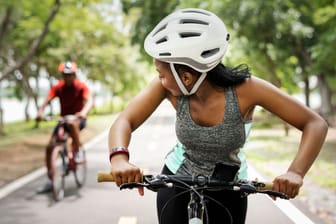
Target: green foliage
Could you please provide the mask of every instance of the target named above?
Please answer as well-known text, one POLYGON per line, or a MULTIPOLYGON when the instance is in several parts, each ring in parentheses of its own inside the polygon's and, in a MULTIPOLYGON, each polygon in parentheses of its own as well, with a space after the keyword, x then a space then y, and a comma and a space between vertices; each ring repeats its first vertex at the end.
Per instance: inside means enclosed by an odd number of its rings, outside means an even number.
MULTIPOLYGON (((136 14, 137 19, 132 26, 132 44, 136 44, 142 46, 146 36, 162 18, 166 16, 172 12, 178 5, 180 1, 176 0, 167 1, 165 0, 122 0, 123 6, 123 11, 126 13, 136 14)), ((141 47, 140 50, 144 58, 146 58, 148 62, 151 62, 152 60, 144 51, 143 47, 141 47)))
POLYGON ((12 25, 11 29, 8 35, 9 41, 13 49, 19 55, 23 55, 27 53, 28 48, 28 44, 32 42, 40 33, 44 25, 44 21, 48 15, 48 10, 45 9, 52 7, 53 1, 51 0, 43 1, 33 0, 31 1, 14 1, 12 6, 14 7, 14 18, 11 19, 12 25))
MULTIPOLYGON (((70 0, 66 1, 61 1, 61 7, 56 17, 52 22, 50 26, 46 37, 39 47, 37 52, 29 64, 26 76, 31 76, 38 77, 37 71, 32 71, 31 66, 45 69, 49 77, 61 78, 57 71, 58 62, 66 60, 73 60, 77 62, 83 74, 87 76, 90 80, 101 82, 102 85, 109 86, 112 95, 117 94, 128 97, 144 85, 145 81, 142 74, 147 72, 146 66, 138 62, 139 58, 138 49, 130 44, 128 33, 124 31, 122 21, 117 20, 123 15, 115 6, 116 1, 98 0, 87 0, 79 1, 70 0)), ((27 54, 29 44, 33 42, 40 34, 45 25, 45 21, 55 0, 40 1, 36 0, 28 1, 18 1, 5 2, 4 6, 13 6, 13 11, 8 28, 8 32, 3 36, 5 44, 0 52, 0 56, 6 60, 0 60, 0 69, 3 69, 10 60, 19 60, 21 56, 27 54)), ((5 8, 1 8, 0 13, 0 20, 5 12, 5 8)), ((17 92, 16 96, 23 95, 27 95, 22 93, 23 88, 19 88, 20 94, 17 92)), ((12 75, 8 80, 15 80, 12 75)))
POLYGON ((319 42, 312 47, 312 57, 315 63, 313 67, 314 71, 318 72, 322 66, 328 73, 331 73, 330 76, 334 76, 336 71, 336 67, 335 63, 336 57, 332 46, 336 46, 336 30, 334 29, 336 24, 336 5, 335 4, 331 5, 327 5, 323 6, 314 12, 313 17, 314 22, 319 28, 319 42))

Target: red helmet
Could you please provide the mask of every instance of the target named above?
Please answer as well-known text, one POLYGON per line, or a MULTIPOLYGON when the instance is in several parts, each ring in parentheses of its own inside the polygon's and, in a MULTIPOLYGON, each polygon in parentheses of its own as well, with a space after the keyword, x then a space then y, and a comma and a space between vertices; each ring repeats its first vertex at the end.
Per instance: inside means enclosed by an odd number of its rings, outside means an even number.
POLYGON ((67 62, 63 62, 59 64, 58 70, 60 73, 67 74, 75 74, 77 70, 77 64, 75 62, 65 61, 67 62))

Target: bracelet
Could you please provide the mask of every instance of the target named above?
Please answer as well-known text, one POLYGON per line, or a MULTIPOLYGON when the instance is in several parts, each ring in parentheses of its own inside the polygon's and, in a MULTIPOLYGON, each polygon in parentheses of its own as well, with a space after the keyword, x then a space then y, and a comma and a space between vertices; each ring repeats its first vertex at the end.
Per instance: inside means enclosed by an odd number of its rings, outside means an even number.
POLYGON ((129 152, 127 148, 123 147, 116 147, 109 150, 109 160, 111 160, 112 156, 113 156, 117 154, 123 153, 127 154, 127 155, 129 159, 129 152))

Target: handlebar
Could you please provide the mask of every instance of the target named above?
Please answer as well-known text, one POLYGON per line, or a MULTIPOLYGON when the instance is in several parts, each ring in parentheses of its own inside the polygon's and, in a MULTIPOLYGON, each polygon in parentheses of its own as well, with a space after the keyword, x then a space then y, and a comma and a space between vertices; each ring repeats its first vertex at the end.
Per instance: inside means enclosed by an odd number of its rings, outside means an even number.
POLYGON ((78 119, 78 116, 76 115, 69 114, 71 115, 59 116, 53 116, 49 115, 47 116, 43 116, 41 120, 35 119, 38 121, 61 121, 59 122, 63 121, 65 122, 68 121, 72 121, 78 119))
POLYGON ((97 174, 97 182, 113 182, 115 181, 113 176, 109 173, 99 172, 97 174))
MULTIPOLYGON (((145 187, 150 190, 156 191, 160 188, 165 188, 175 186, 179 186, 190 187, 194 186, 205 189, 219 189, 237 191, 248 194, 256 193, 260 193, 285 199, 289 199, 284 193, 278 192, 272 190, 274 184, 268 183, 260 182, 256 180, 254 181, 249 180, 227 181, 217 179, 212 177, 200 175, 196 176, 172 175, 143 175, 141 183, 137 183, 133 182, 129 183, 125 183, 120 186, 120 189, 130 189, 138 187, 145 187)), ((97 177, 97 182, 114 182, 114 177, 109 173, 98 172, 97 177)))

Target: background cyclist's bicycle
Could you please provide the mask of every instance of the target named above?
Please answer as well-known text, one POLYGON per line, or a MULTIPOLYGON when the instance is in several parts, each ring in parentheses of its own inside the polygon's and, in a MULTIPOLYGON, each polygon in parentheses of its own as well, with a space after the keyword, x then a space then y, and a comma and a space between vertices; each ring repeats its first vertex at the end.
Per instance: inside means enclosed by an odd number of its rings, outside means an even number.
POLYGON ((77 187, 79 188, 83 186, 86 180, 87 170, 87 163, 85 151, 83 147, 80 147, 80 151, 81 155, 79 159, 75 157, 76 153, 72 146, 68 143, 69 135, 66 125, 66 122, 75 119, 79 119, 74 115, 67 115, 60 119, 58 123, 54 133, 56 137, 52 143, 53 147, 52 151, 49 156, 50 161, 49 176, 51 180, 52 188, 52 194, 55 201, 58 201, 64 198, 65 184, 65 180, 67 176, 71 173, 73 173, 77 187))

